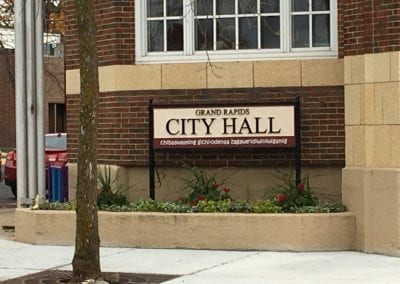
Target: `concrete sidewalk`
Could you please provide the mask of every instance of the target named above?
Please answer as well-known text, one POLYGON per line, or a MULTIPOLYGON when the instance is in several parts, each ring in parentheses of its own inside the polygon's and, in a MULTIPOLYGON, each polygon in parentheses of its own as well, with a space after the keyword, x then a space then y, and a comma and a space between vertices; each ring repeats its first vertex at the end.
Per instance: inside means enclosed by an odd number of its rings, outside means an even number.
MULTIPOLYGON (((400 258, 354 252, 337 252, 303 253, 253 251, 222 251, 167 249, 101 248, 101 264, 103 272, 119 272, 182 275, 177 278, 164 283, 181 283, 313 283, 400 283, 400 258)), ((74 251, 73 246, 40 246, 21 243, 5 239, 0 239, 0 281, 15 278, 49 269, 72 270, 71 263, 74 251)))

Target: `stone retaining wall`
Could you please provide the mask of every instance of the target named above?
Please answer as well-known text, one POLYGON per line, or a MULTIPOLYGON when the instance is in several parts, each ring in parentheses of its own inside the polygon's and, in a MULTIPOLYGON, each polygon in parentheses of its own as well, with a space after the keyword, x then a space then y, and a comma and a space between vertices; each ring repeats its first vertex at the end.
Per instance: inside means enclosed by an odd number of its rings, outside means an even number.
MULTIPOLYGON (((171 213, 150 213, 132 212, 128 213, 104 212, 99 212, 99 222, 101 245, 115 247, 160 248, 181 248, 204 249, 237 250, 307 251, 351 250, 355 249, 355 217, 353 213, 311 214, 254 214, 218 213, 175 214, 171 213)), ((35 244, 58 245, 74 245, 75 223, 75 211, 35 211, 27 209, 16 209, 16 229, 15 240, 35 244)))

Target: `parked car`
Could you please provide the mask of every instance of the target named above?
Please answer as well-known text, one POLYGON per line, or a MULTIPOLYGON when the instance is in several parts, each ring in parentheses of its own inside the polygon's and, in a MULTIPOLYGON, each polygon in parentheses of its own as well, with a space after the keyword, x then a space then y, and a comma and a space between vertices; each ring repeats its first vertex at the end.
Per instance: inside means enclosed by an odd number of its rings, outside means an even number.
MULTIPOLYGON (((67 162, 67 154, 66 141, 67 137, 65 133, 52 133, 45 135, 45 153, 46 173, 47 175, 47 170, 50 165, 61 166, 65 166, 67 162)), ((4 168, 4 178, 5 184, 9 186, 12 192, 15 197, 17 196, 17 192, 16 165, 17 161, 16 150, 7 153, 6 160, 4 168)))

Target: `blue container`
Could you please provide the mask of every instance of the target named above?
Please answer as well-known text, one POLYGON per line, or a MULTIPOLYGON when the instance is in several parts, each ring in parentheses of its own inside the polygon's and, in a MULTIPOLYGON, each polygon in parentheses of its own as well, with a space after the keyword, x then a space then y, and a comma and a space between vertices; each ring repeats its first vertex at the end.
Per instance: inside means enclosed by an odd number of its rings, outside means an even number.
POLYGON ((63 167, 57 166, 49 166, 48 171, 48 193, 50 202, 56 202, 54 201, 64 202, 68 201, 68 166, 63 167))

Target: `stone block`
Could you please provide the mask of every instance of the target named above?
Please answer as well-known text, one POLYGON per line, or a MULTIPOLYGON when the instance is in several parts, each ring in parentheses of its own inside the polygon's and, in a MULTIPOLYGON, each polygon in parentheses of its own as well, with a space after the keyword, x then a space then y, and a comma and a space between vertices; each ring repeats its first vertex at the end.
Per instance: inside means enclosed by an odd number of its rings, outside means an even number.
POLYGON ((373 126, 373 139, 374 143, 373 152, 373 165, 376 167, 390 167, 391 165, 392 154, 391 133, 391 129, 389 125, 382 125, 378 126, 373 126))
POLYGON ((353 126, 345 126, 345 162, 346 166, 354 166, 354 155, 353 150, 354 146, 353 139, 353 126))
POLYGON ((326 59, 322 60, 306 60, 302 61, 302 86, 334 86, 338 85, 340 86, 344 84, 344 65, 343 60, 339 59, 326 59))
POLYGON ((352 84, 352 56, 345 56, 344 59, 344 84, 348 85, 351 84, 352 84))
POLYGON ((391 132, 391 147, 392 151, 391 155, 392 155, 391 163, 391 167, 396 168, 400 168, 400 146, 399 148, 400 140, 400 125, 392 125, 390 126, 391 132))
POLYGON ((396 82, 400 81, 400 51, 396 52, 393 52, 389 55, 391 55, 391 65, 390 69, 391 79, 389 80, 396 82))
POLYGON ((365 83, 365 67, 364 56, 362 55, 358 55, 356 56, 352 56, 351 61, 351 80, 352 84, 356 84, 365 83))
POLYGON ((301 86, 301 62, 296 60, 288 60, 284 61, 262 61, 254 62, 254 87, 274 87, 297 86, 301 86))
POLYGON ((359 84, 354 84, 356 85, 346 85, 345 88, 345 124, 348 125, 360 125, 361 121, 361 98, 363 89, 363 85, 359 84))
POLYGON ((225 62, 223 63, 212 63, 207 65, 207 88, 249 88, 253 87, 253 62, 225 62))
POLYGON ((391 57, 390 53, 376 53, 372 54, 365 54, 365 82, 369 83, 388 82, 391 80, 390 75, 391 57))
POLYGON ((375 94, 378 101, 381 97, 382 105, 382 112, 383 124, 396 124, 400 123, 400 97, 399 82, 388 82, 386 83, 379 83, 375 84, 375 94))
POLYGON ((205 63, 190 63, 186 64, 162 64, 162 89, 202 89, 206 87, 207 74, 206 76, 207 64, 205 63))
POLYGON ((79 69, 74 69, 76 70, 66 70, 65 74, 66 86, 66 94, 79 94, 80 92, 80 78, 79 69))
POLYGON ((135 90, 157 90, 161 89, 161 65, 151 64, 145 65, 118 65, 99 67, 100 92, 124 91, 135 90))
POLYGON ((365 140, 365 126, 353 126, 353 158, 354 166, 364 166, 366 165, 366 161, 365 140))

